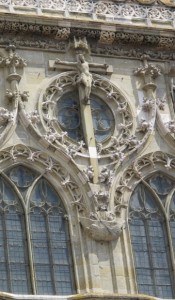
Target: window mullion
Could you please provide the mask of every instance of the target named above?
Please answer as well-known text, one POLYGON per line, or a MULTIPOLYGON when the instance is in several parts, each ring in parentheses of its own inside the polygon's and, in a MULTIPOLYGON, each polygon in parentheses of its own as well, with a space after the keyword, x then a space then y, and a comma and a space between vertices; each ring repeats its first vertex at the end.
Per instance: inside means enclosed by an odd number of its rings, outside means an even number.
POLYGON ((30 232, 29 217, 29 213, 26 213, 25 211, 25 217, 26 233, 27 246, 28 252, 29 264, 30 276, 31 282, 31 286, 33 294, 34 294, 38 293, 36 291, 36 282, 34 268, 33 257, 32 253, 31 238, 30 232))
POLYGON ((4 213, 2 213, 2 220, 4 231, 4 236, 5 252, 6 264, 7 275, 7 279, 8 283, 7 281, 8 287, 10 292, 12 292, 11 274, 10 270, 10 266, 9 249, 7 234, 6 223, 6 217, 5 219, 6 214, 4 213))
MULTIPOLYGON (((173 249, 173 245, 171 235, 171 231, 169 221, 168 222, 166 218, 166 228, 164 228, 164 232, 166 229, 167 236, 169 249, 170 253, 171 261, 175 262, 175 255, 173 249)), ((173 270, 170 270, 170 272, 172 283, 173 283, 174 280, 175 282, 175 263, 171 264, 169 260, 168 262, 170 267, 171 265, 172 269, 173 270), (171 271, 172 272, 173 272, 173 277, 172 275, 171 271)), ((172 289, 174 297, 175 295, 175 288, 173 284, 172 285, 172 289)))
POLYGON ((152 254, 153 252, 150 236, 148 227, 149 227, 148 221, 150 220, 146 219, 145 220, 145 228, 146 234, 147 244, 150 264, 151 270, 152 279, 153 283, 153 288, 156 296, 157 294, 157 292, 155 278, 155 274, 154 274, 155 272, 153 264, 152 254))
MULTIPOLYGON (((63 217, 65 218, 66 237, 66 243, 68 250, 69 253, 71 253, 70 237, 69 233, 69 229, 68 218, 63 217)), ((70 267, 70 272, 72 287, 72 289, 74 285, 75 287, 75 283, 73 283, 74 281, 73 264, 72 257, 70 256, 68 256, 68 259, 70 267)))
POLYGON ((55 295, 57 294, 55 282, 56 282, 54 274, 54 264, 52 252, 52 246, 50 233, 49 226, 49 217, 47 213, 46 215, 46 225, 47 235, 48 249, 49 253, 49 257, 51 268, 50 267, 51 271, 51 274, 53 286, 54 291, 55 295))

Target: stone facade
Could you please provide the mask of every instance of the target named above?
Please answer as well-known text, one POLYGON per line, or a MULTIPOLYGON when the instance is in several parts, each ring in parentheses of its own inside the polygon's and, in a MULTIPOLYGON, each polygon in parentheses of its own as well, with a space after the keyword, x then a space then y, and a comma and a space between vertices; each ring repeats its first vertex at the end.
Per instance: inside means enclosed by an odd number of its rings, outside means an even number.
MULTIPOLYGON (((128 209, 129 201, 134 189, 139 182, 144 182, 149 175, 160 171, 174 178, 175 158, 174 82, 175 72, 174 58, 175 40, 174 33, 175 1, 153 0, 124 1, 120 0, 107 1, 83 0, 68 1, 0 0, 0 79, 1 92, 0 105, 0 169, 2 173, 13 164, 26 166, 39 172, 51 183, 60 196, 67 212, 71 239, 77 295, 68 297, 72 299, 86 298, 149 299, 149 296, 138 295, 137 283, 128 222, 128 209), (58 104, 65 94, 75 92, 79 93, 80 105, 79 121, 82 125, 83 139, 73 140, 67 131, 68 125, 58 122, 59 109, 58 104), (96 118, 96 129, 106 131, 107 139, 96 141, 93 124, 91 106, 92 94, 102 100, 111 113, 110 128, 104 128, 100 116, 96 118), (87 72, 91 79, 90 86, 91 95, 86 99, 81 95, 80 84, 85 88, 86 83, 78 82, 85 76, 87 81, 87 72), (87 70, 79 70, 80 62, 76 60, 78 55, 83 55, 87 70)), ((13 295, 2 292, 0 298, 30 299, 69 298, 66 296, 41 296, 13 295)), ((69 113, 66 120, 75 116, 69 113)), ((172 257, 173 250, 170 244, 172 257)))

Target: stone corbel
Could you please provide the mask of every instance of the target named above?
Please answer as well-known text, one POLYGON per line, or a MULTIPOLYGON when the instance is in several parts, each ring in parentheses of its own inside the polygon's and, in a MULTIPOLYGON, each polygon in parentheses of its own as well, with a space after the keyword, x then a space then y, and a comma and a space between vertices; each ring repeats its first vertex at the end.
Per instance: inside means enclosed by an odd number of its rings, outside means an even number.
POLYGON ((95 207, 95 211, 88 214, 83 214, 79 216, 80 223, 81 223, 84 229, 90 237, 97 241, 104 241, 109 242, 107 241, 117 240, 120 236, 122 232, 125 227, 125 221, 122 219, 117 218, 115 214, 111 211, 108 209, 109 203, 109 193, 104 191, 99 191, 94 194, 96 206, 95 207))

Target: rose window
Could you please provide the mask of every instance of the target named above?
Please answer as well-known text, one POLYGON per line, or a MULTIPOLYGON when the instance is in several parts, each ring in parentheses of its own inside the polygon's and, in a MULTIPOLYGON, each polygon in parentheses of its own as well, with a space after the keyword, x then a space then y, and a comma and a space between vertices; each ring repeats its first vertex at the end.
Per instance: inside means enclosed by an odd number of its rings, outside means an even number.
MULTIPOLYGON (((81 113, 79 99, 78 92, 74 91, 73 92, 69 92, 65 94, 58 100, 56 110, 56 117, 58 121, 59 125, 63 131, 67 131, 69 137, 77 141, 83 139, 83 132, 81 118, 81 113)), ((112 112, 106 103, 97 96, 92 94, 91 97, 90 102, 92 114, 94 133, 96 142, 103 142, 109 138, 112 134, 114 129, 114 118, 112 112)))

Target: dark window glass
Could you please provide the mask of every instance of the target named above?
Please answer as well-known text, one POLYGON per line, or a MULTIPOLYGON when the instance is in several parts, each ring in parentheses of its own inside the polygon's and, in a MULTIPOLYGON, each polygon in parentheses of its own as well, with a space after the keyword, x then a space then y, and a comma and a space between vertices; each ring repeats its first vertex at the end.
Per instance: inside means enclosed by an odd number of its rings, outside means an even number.
POLYGON ((25 234, 26 236, 25 227, 25 222, 23 210, 18 199, 18 198, 9 185, 1 178, 0 181, 0 290, 13 293, 23 294, 27 294, 31 293, 30 279, 29 272, 28 255, 25 234))
MULTIPOLYGON (((69 92, 62 96, 57 105, 57 109, 56 113, 59 124, 63 131, 67 131, 69 137, 77 141, 83 140, 83 131, 81 123, 80 106, 78 92, 73 92, 69 92)), ((107 104, 98 97, 92 94, 90 99, 94 131, 94 134, 97 142, 102 142, 112 135, 114 128, 114 118, 112 113, 107 104)))
POLYGON ((170 257, 167 239, 165 224, 163 215, 160 210, 150 191, 141 183, 135 190, 131 198, 130 205, 130 228, 132 245, 134 255, 138 289, 139 293, 142 293, 162 298, 173 298, 172 286, 170 273, 171 269, 169 261, 170 257))
MULTIPOLYGON (((48 182, 43 177, 39 180, 32 191, 31 197, 30 192, 31 186, 38 174, 23 166, 16 166, 12 169, 5 172, 13 186, 6 182, 8 179, 0 178, 0 291, 18 294, 30 294, 69 295, 74 293, 74 285, 73 270, 68 227, 66 213, 62 203, 57 194, 48 182), (29 210, 26 217, 22 204, 22 200, 30 196, 30 204, 29 210), (29 224, 29 228, 26 228, 27 224, 29 224), (29 220, 25 219, 29 216, 29 220)), ((23 201, 26 205, 28 201, 23 201)))
POLYGON ((37 291, 38 294, 56 294, 67 295, 73 293, 73 287, 72 264, 70 252, 70 244, 67 223, 65 216, 65 211, 55 192, 45 179, 41 179, 34 189, 31 199, 31 211, 30 215, 31 225, 31 239, 33 251, 33 259, 37 291))

